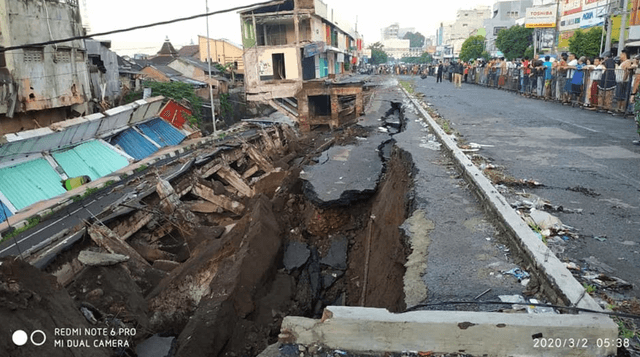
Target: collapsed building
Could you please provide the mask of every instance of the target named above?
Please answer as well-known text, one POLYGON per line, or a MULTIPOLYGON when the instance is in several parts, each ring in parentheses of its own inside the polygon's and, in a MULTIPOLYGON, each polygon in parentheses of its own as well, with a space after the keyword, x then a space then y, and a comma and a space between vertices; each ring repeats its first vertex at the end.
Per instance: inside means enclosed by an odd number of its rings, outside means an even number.
POLYGON ((5 0, 0 3, 0 12, 3 16, 0 22, 0 49, 27 44, 37 44, 31 46, 0 53, 0 133, 10 133, 46 126, 66 119, 90 114, 113 106, 113 100, 119 97, 119 86, 115 79, 117 75, 117 66, 114 53, 109 51, 108 44, 90 40, 86 43, 80 39, 54 44, 41 45, 52 40, 74 38, 85 35, 77 1, 60 1, 48 0, 40 2, 29 2, 14 0, 5 0))
POLYGON ((264 101, 299 123, 303 130, 308 130, 313 125, 323 124, 337 127, 345 120, 352 119, 363 113, 363 82, 356 80, 340 80, 341 76, 361 62, 362 41, 357 32, 332 9, 319 0, 274 1, 274 2, 240 12, 244 50, 246 95, 248 101, 264 101))

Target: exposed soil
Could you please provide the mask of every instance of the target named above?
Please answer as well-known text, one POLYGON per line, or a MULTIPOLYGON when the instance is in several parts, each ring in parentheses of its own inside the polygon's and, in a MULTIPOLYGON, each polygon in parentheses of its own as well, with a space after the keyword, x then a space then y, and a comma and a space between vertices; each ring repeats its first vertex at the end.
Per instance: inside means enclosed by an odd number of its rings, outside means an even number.
MULTIPOLYGON (((5 329, 22 325, 28 317, 33 328, 61 326, 57 319, 70 327, 89 324, 79 311, 82 305, 94 312, 98 325, 117 318, 120 324, 138 330, 128 350, 75 350, 65 354, 58 350, 40 349, 39 354, 97 356, 114 354, 135 356, 135 345, 152 335, 175 336, 177 343, 176 356, 256 356, 277 339, 283 317, 291 315, 319 318, 326 305, 342 305, 384 307, 396 312, 404 310, 403 280, 407 251, 404 237, 398 227, 406 220, 410 199, 411 157, 393 148, 375 196, 345 206, 320 209, 308 201, 304 194, 299 165, 328 147, 325 143, 351 144, 357 142, 356 136, 368 136, 368 131, 356 126, 334 133, 316 132, 279 150, 270 150, 269 139, 259 149, 277 169, 267 175, 263 169, 256 170, 249 156, 232 161, 228 167, 239 175, 254 170, 253 178, 247 173, 246 182, 251 182, 254 197, 241 196, 228 175, 217 173, 206 180, 187 174, 171 183, 175 192, 188 192, 177 201, 175 210, 166 210, 171 198, 161 199, 156 193, 142 200, 145 208, 107 223, 108 228, 121 235, 151 212, 154 216, 124 243, 135 250, 138 258, 114 266, 84 267, 76 259, 79 252, 86 249, 101 251, 87 236, 46 269, 59 277, 70 276, 66 289, 57 284, 53 276, 17 264, 17 276, 3 272, 11 267, 5 263, 0 267, 3 271, 0 295, 4 300, 3 325, 5 329), (244 208, 242 213, 220 210, 210 213, 192 212, 184 208, 204 201, 188 188, 198 184, 244 208), (287 270, 282 259, 290 242, 299 242, 309 252, 303 263, 287 270), (25 286, 22 280, 46 282, 25 286)), ((201 174, 204 169, 195 169, 193 174, 201 174)))

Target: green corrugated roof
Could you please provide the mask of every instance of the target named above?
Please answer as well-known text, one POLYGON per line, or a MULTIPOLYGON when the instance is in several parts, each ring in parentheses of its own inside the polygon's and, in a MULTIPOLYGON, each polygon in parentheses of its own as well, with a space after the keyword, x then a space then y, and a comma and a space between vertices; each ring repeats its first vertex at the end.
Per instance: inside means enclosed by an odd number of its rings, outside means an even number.
POLYGON ((39 201, 52 198, 66 192, 61 183, 61 179, 50 164, 45 159, 41 158, 6 168, 0 169, 0 190, 16 209, 19 210, 39 201))
POLYGON ((73 177, 86 175, 91 177, 94 180, 109 174, 122 168, 129 164, 128 160, 100 141, 94 140, 82 144, 73 148, 73 149, 52 153, 52 155, 69 177, 73 177))

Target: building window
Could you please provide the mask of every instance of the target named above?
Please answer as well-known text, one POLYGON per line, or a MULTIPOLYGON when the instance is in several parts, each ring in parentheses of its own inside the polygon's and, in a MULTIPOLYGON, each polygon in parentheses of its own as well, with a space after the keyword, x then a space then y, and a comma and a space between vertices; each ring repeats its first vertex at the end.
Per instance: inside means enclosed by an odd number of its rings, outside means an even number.
POLYGON ((22 60, 26 63, 40 63, 44 61, 44 49, 42 48, 27 48, 23 50, 24 60, 22 60))
POLYGON ((54 58, 56 63, 71 63, 71 49, 58 49, 54 54, 54 58))
POLYGON ((508 27, 494 27, 493 34, 495 36, 497 36, 499 32, 507 28, 508 27))
POLYGON ((287 25, 264 25, 262 26, 258 26, 258 46, 270 46, 287 45, 287 25))
POLYGON ((85 62, 85 55, 83 51, 77 50, 76 49, 75 56, 75 62, 77 63, 81 63, 85 62))

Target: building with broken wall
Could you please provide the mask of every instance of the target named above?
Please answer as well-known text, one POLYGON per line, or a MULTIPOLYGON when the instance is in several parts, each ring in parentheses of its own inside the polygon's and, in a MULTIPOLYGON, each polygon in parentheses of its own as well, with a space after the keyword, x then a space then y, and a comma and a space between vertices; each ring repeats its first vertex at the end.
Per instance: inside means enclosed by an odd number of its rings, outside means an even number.
MULTIPOLYGON (((0 53, 0 133, 10 133, 32 128, 43 127, 70 117, 89 113, 87 104, 91 97, 91 92, 86 48, 83 40, 75 40, 54 45, 34 46, 0 53)), ((0 47, 6 47, 45 42, 55 39, 65 39, 84 35, 80 13, 77 1, 65 0, 26 1, 22 0, 1 0, 0 5, 0 47)))
MULTIPOLYGON (((340 112, 344 110, 340 96, 360 97, 355 102, 361 103, 362 85, 356 83, 344 84, 338 89, 326 83, 327 79, 334 79, 359 63, 362 41, 349 22, 344 20, 338 13, 319 0, 288 0, 275 2, 240 12, 241 17, 244 52, 246 94, 249 101, 269 101, 275 107, 299 122, 304 129, 314 124, 329 124, 337 127, 340 112)), ((360 113, 363 109, 356 104, 354 111, 360 113)))
POLYGON ((100 111, 107 110, 110 105, 106 103, 113 103, 121 96, 121 85, 120 81, 117 54, 110 50, 111 45, 111 41, 99 41, 88 38, 85 42, 88 58, 88 65, 90 77, 92 96, 95 102, 99 105, 100 111))

